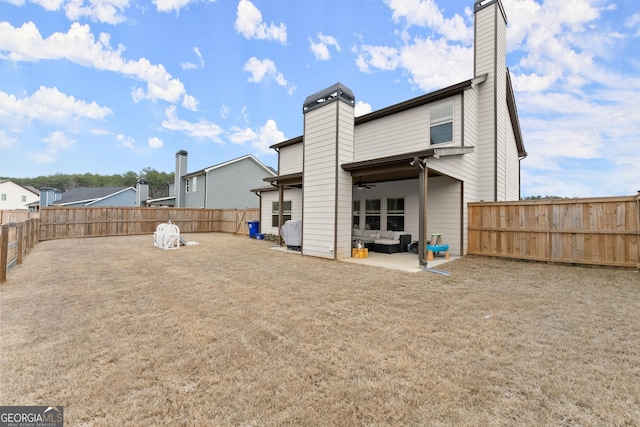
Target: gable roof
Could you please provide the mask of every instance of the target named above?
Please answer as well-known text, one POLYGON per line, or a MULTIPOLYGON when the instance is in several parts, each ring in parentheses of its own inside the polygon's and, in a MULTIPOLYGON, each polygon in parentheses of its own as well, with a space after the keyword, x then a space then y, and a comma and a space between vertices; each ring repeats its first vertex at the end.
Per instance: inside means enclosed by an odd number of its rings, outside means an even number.
MULTIPOLYGON (((473 79, 467 80, 442 89, 437 90, 366 114, 362 116, 354 117, 354 126, 424 105, 462 93, 466 90, 482 82, 486 79, 487 75, 482 75, 473 79)), ((523 158, 527 156, 524 145, 518 116, 510 73, 507 67, 507 90, 506 101, 511 123, 513 128, 519 157, 523 158)), ((301 135, 270 146, 269 148, 277 150, 284 147, 297 144, 303 142, 305 136, 301 135)))
POLYGON ((25 186, 19 184, 9 179, 0 179, 0 184, 9 183, 27 190, 28 191, 36 195, 37 196, 39 196, 39 191, 35 188, 34 187, 29 185, 25 186))
POLYGON ((87 205, 91 204, 103 199, 130 189, 136 190, 132 187, 80 187, 68 191, 61 194, 61 199, 55 201, 51 205, 63 205, 80 203, 84 203, 87 205))
POLYGON ((267 166, 260 161, 252 155, 249 154, 244 156, 224 162, 205 168, 199 170, 194 172, 188 173, 182 176, 184 178, 192 177, 198 175, 202 175, 211 171, 224 167, 229 166, 235 163, 245 160, 249 159, 262 168, 270 175, 274 176, 278 174, 271 168, 267 166))

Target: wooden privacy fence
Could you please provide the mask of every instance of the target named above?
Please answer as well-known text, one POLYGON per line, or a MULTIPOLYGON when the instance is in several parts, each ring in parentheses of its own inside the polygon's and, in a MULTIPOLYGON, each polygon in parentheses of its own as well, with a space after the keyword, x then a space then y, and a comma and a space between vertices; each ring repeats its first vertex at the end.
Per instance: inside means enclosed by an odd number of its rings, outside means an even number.
POLYGON ((38 218, 39 214, 36 212, 31 212, 27 210, 24 209, 20 210, 0 210, 0 225, 9 222, 20 222, 26 220, 30 218, 38 218))
POLYGON ((243 234, 248 234, 248 228, 247 221, 257 220, 259 216, 259 208, 235 209, 202 209, 178 208, 100 207, 91 208, 83 207, 67 208, 55 207, 48 207, 40 210, 40 240, 47 240, 68 238, 114 236, 152 234, 160 223, 172 222, 180 228, 181 233, 220 232, 243 234))
POLYGON ((0 283, 6 282, 8 271, 14 266, 22 263, 23 258, 34 246, 38 241, 39 218, 32 218, 21 222, 8 222, 0 225, 0 283))
POLYGON ((471 254, 550 262, 640 268, 640 195, 626 197, 517 202, 469 203, 468 253, 471 254))
POLYGON ((180 233, 196 233, 215 232, 249 234, 248 221, 256 220, 260 215, 259 209, 255 208, 241 209, 200 209, 178 208, 127 208, 123 207, 77 208, 62 208, 56 207, 40 209, 40 240, 46 240, 82 237, 127 236, 138 234, 153 234, 159 224, 170 221, 180 227, 180 233))

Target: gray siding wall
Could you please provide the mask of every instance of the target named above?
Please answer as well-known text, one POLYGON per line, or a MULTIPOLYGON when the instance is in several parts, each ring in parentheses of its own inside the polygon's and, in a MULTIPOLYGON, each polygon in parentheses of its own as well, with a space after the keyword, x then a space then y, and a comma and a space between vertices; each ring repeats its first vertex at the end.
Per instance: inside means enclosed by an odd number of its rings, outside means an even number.
MULTIPOLYGON (((265 170, 251 159, 247 158, 216 169, 211 170, 207 175, 206 190, 206 207, 212 209, 236 208, 241 209, 249 207, 255 208, 259 208, 259 198, 249 190, 264 186, 264 179, 268 174, 265 170)), ((197 192, 204 190, 204 182, 198 182, 197 192)))
POLYGON ((201 175, 194 176, 187 178, 190 180, 189 191, 187 192, 185 186, 184 206, 190 208, 205 208, 205 175, 203 174, 201 175), (196 179, 195 192, 194 189, 193 180, 196 179))
POLYGON ((301 143, 296 144, 284 147, 279 150, 279 175, 286 175, 294 173, 298 173, 303 171, 303 150, 304 144, 301 143))

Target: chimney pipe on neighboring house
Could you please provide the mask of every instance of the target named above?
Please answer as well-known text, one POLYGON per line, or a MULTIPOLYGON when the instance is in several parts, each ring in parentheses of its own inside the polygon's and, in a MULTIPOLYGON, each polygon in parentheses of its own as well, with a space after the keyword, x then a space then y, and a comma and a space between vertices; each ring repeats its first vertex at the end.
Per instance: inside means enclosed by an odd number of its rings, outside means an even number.
POLYGON ((182 178, 187 172, 187 158, 188 154, 186 150, 181 150, 176 153, 176 165, 174 183, 175 207, 184 207, 185 187, 184 181, 182 178))
POLYGON ((136 206, 141 207, 146 206, 146 201, 149 197, 149 182, 144 178, 139 178, 136 183, 136 206))
POLYGON ((40 188, 40 208, 47 207, 61 197, 56 197, 58 193, 56 189, 47 187, 43 187, 45 188, 40 188))

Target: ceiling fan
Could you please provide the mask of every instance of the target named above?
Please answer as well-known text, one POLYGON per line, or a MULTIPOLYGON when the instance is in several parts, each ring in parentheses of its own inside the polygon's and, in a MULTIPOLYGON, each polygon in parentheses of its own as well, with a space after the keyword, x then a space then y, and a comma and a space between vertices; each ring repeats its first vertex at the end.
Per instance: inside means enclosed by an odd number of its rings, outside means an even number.
POLYGON ((369 189, 376 186, 373 184, 368 184, 362 183, 362 178, 359 178, 358 182, 355 186, 357 190, 369 189))

